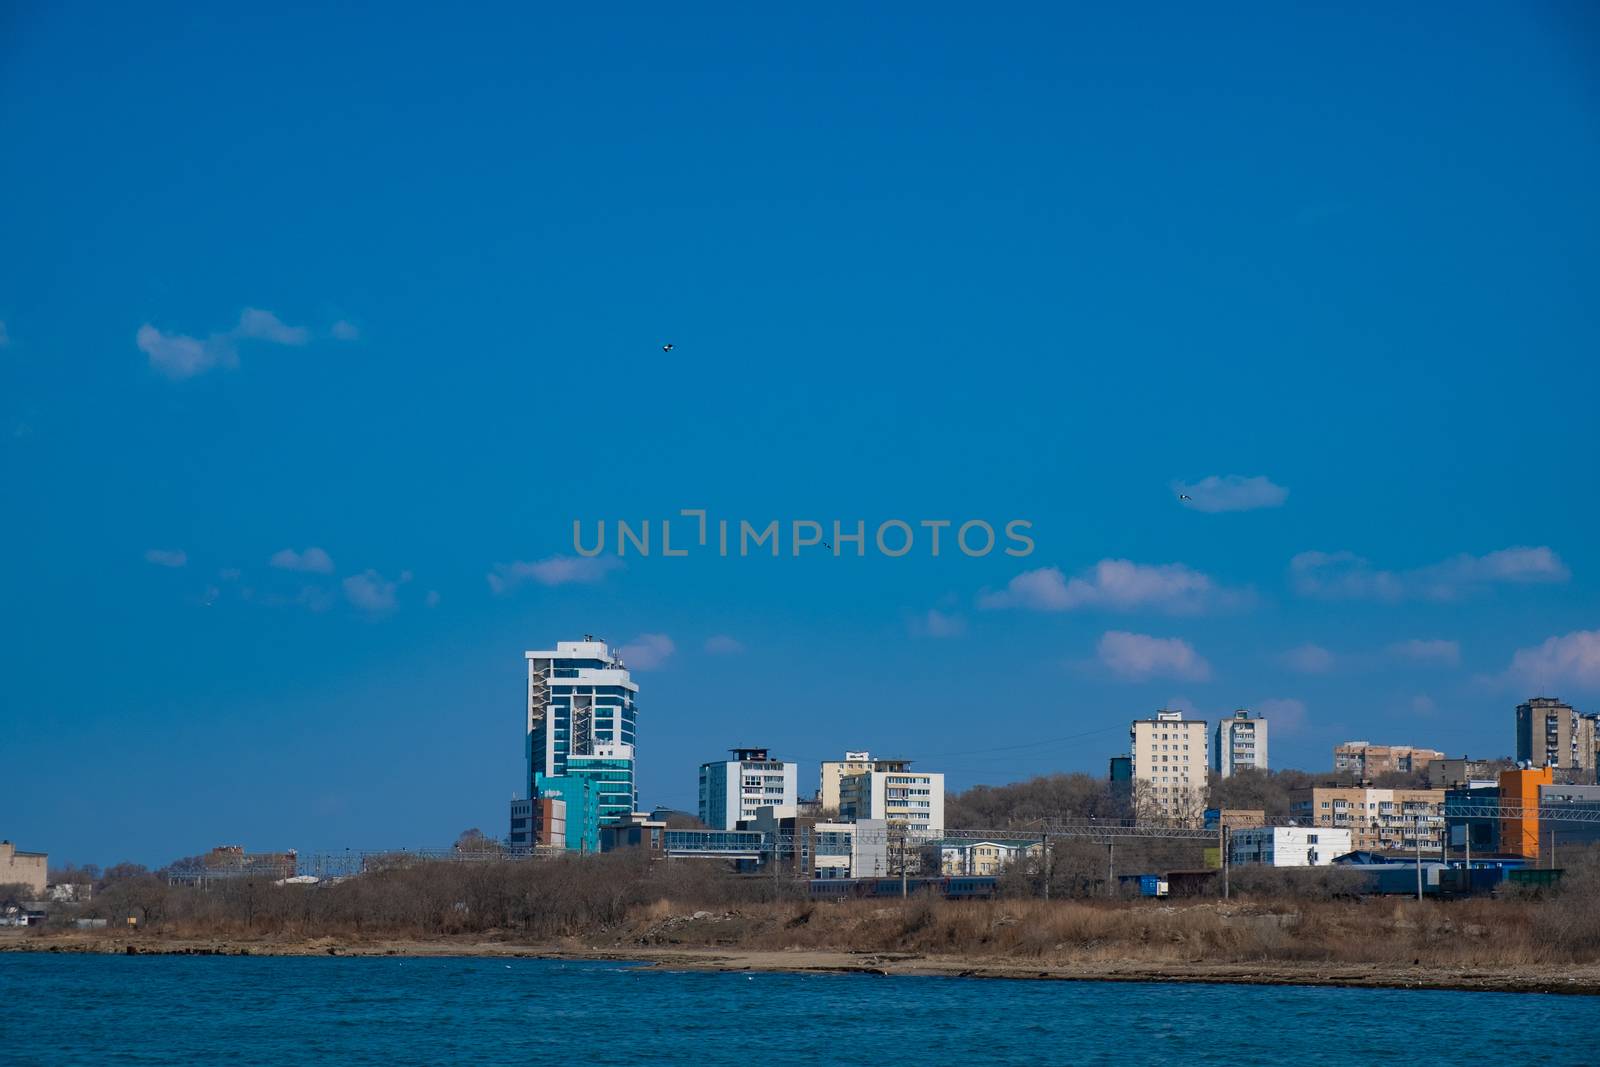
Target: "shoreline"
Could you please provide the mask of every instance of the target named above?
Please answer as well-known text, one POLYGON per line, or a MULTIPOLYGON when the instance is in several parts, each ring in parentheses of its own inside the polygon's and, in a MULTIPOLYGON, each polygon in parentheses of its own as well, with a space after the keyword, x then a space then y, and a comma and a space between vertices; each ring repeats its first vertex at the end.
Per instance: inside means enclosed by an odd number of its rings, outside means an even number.
POLYGON ((350 940, 324 937, 304 940, 62 934, 0 936, 0 953, 17 952, 122 955, 165 955, 398 958, 525 958, 626 962, 660 970, 813 974, 867 974, 880 976, 1062 981, 1322 986, 1344 988, 1416 989, 1600 996, 1600 965, 1463 968, 1337 963, 1161 961, 1137 960, 1020 961, 1014 958, 809 949, 760 950, 731 947, 685 947, 657 948, 587 945, 571 941, 528 943, 463 938, 350 940))

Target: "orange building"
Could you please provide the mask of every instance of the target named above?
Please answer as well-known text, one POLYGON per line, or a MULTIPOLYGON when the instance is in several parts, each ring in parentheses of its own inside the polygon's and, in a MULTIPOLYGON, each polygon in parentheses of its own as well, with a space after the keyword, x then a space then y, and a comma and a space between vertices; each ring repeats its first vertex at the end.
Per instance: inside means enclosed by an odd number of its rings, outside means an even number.
POLYGON ((1499 776, 1499 800, 1501 805, 1522 808, 1520 815, 1504 817, 1500 820, 1500 847, 1503 852, 1516 854, 1532 859, 1539 857, 1539 820, 1540 786, 1553 784, 1553 768, 1547 766, 1539 769, 1516 769, 1502 771, 1499 776))

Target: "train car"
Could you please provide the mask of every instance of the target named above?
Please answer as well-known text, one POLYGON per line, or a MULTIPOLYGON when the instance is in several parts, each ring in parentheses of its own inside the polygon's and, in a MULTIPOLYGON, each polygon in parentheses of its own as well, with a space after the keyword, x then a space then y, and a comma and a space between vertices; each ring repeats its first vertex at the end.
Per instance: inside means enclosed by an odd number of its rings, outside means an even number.
POLYGON ((907 896, 938 896, 947 899, 989 899, 996 895, 997 879, 993 877, 920 877, 903 880, 893 877, 857 879, 813 879, 809 885, 809 895, 815 899, 836 899, 861 898, 880 899, 907 896))

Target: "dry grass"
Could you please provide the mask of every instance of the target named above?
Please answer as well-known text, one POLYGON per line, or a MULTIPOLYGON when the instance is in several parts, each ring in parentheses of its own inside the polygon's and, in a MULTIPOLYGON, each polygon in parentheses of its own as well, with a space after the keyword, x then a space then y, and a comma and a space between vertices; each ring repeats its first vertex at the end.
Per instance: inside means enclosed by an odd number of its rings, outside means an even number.
POLYGON ((695 919, 691 909, 657 901, 612 933, 618 943, 664 946, 727 946, 771 950, 837 950, 1039 960, 1053 962, 1129 960, 1171 962, 1316 962, 1389 965, 1504 966, 1600 961, 1600 944, 1576 935, 1578 908, 1555 909, 1552 902, 1371 900, 1318 902, 1195 903, 1046 901, 953 902, 912 900, 747 905, 695 919))

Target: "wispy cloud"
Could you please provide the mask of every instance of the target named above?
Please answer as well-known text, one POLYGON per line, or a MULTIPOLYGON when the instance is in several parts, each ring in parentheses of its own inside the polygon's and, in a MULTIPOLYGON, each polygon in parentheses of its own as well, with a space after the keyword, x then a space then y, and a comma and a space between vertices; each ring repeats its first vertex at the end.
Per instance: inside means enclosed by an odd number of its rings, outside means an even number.
POLYGON ((1529 547, 1518 546, 1478 556, 1462 554, 1429 566, 1403 571, 1375 569, 1368 560, 1347 551, 1334 552, 1310 551, 1297 554, 1290 562, 1291 577, 1299 594, 1330 599, 1369 599, 1387 601, 1410 599, 1450 601, 1495 584, 1558 583, 1570 577, 1569 570, 1554 551, 1546 546, 1529 547))
POLYGON ((370 568, 361 573, 345 578, 341 584, 347 600, 355 607, 369 614, 376 615, 386 614, 396 609, 398 602, 398 586, 411 580, 410 571, 402 572, 398 580, 389 580, 377 571, 370 568))
POLYGON ((1196 681, 1209 679, 1211 672, 1210 666, 1187 641, 1177 638, 1162 638, 1122 631, 1109 631, 1103 635, 1096 646, 1099 662, 1113 673, 1125 679, 1140 680, 1162 677, 1196 681))
POLYGON ((546 586, 595 583, 601 581, 607 573, 621 565, 615 558, 602 556, 580 557, 556 555, 535 562, 521 561, 494 565, 493 569, 486 577, 491 590, 497 595, 505 593, 529 581, 546 586))
POLYGON ((1515 651, 1505 675, 1506 680, 1547 696, 1562 687, 1572 687, 1587 691, 1600 690, 1600 630, 1581 630, 1549 638, 1539 645, 1515 651))
POLYGON ((0 320, 0 347, 4 347, 10 344, 10 338, 4 320, 0 320))
POLYGON ((150 549, 145 552, 144 557, 147 562, 159 566, 169 568, 179 568, 185 566, 187 562, 186 551, 174 549, 150 549))
POLYGON ((1303 701, 1295 698, 1270 698, 1255 703, 1253 710, 1268 720, 1271 735, 1275 737, 1291 737, 1302 733, 1307 723, 1307 706, 1303 701))
POLYGON ((306 328, 288 326, 271 312, 247 307, 242 313, 238 324, 232 332, 233 338, 260 340, 282 345, 297 346, 305 344, 310 337, 306 328))
POLYGON ((946 638, 959 636, 965 633, 967 628, 966 620, 958 614, 944 612, 937 609, 930 609, 909 619, 909 630, 913 635, 934 638, 946 638))
POLYGON ((1119 610, 1151 609, 1177 614, 1192 614, 1218 607, 1233 606, 1248 601, 1248 593, 1219 586, 1212 578, 1181 563, 1146 565, 1122 559, 1103 559, 1088 571, 1069 579, 1055 566, 1027 571, 1014 577, 1003 590, 980 593, 978 602, 980 609, 1023 608, 1039 611, 1068 611, 1082 609, 1104 609, 1119 610))
POLYGON ((646 633, 621 646, 618 653, 625 665, 631 670, 651 670, 661 667, 675 653, 675 644, 666 634, 646 633))
POLYGON ((1391 656, 1417 663, 1453 666, 1460 664, 1460 647, 1456 641, 1439 639, 1412 639, 1388 645, 1388 651, 1391 656))
POLYGON ((1326 673, 1333 669, 1335 661, 1334 653, 1323 647, 1310 642, 1291 649, 1283 655, 1283 660, 1290 668, 1303 673, 1318 674, 1326 673))
POLYGON ((707 638, 703 645, 705 652, 716 655, 733 655, 742 653, 745 649, 744 644, 729 635, 719 634, 707 638))
POLYGON ((241 314, 238 324, 230 330, 211 334, 203 340, 190 335, 165 332, 146 322, 136 333, 136 346, 147 356, 152 367, 174 380, 192 377, 218 366, 237 367, 237 342, 247 340, 293 346, 304 345, 310 336, 306 329, 287 325, 271 312, 247 307, 241 314))
POLYGON ((340 319, 333 324, 330 331, 332 337, 337 340, 344 341, 353 341, 359 339, 360 331, 354 324, 346 320, 340 319))
POLYGON ((1212 475, 1193 483, 1174 482, 1171 487, 1185 507, 1207 513, 1242 511, 1279 507, 1285 502, 1289 490, 1275 484, 1264 476, 1212 475))
POLYGON ((297 552, 291 548, 285 548, 273 554, 268 563, 275 568, 292 571, 325 574, 333 573, 334 564, 328 553, 321 548, 312 546, 301 552, 297 552))

